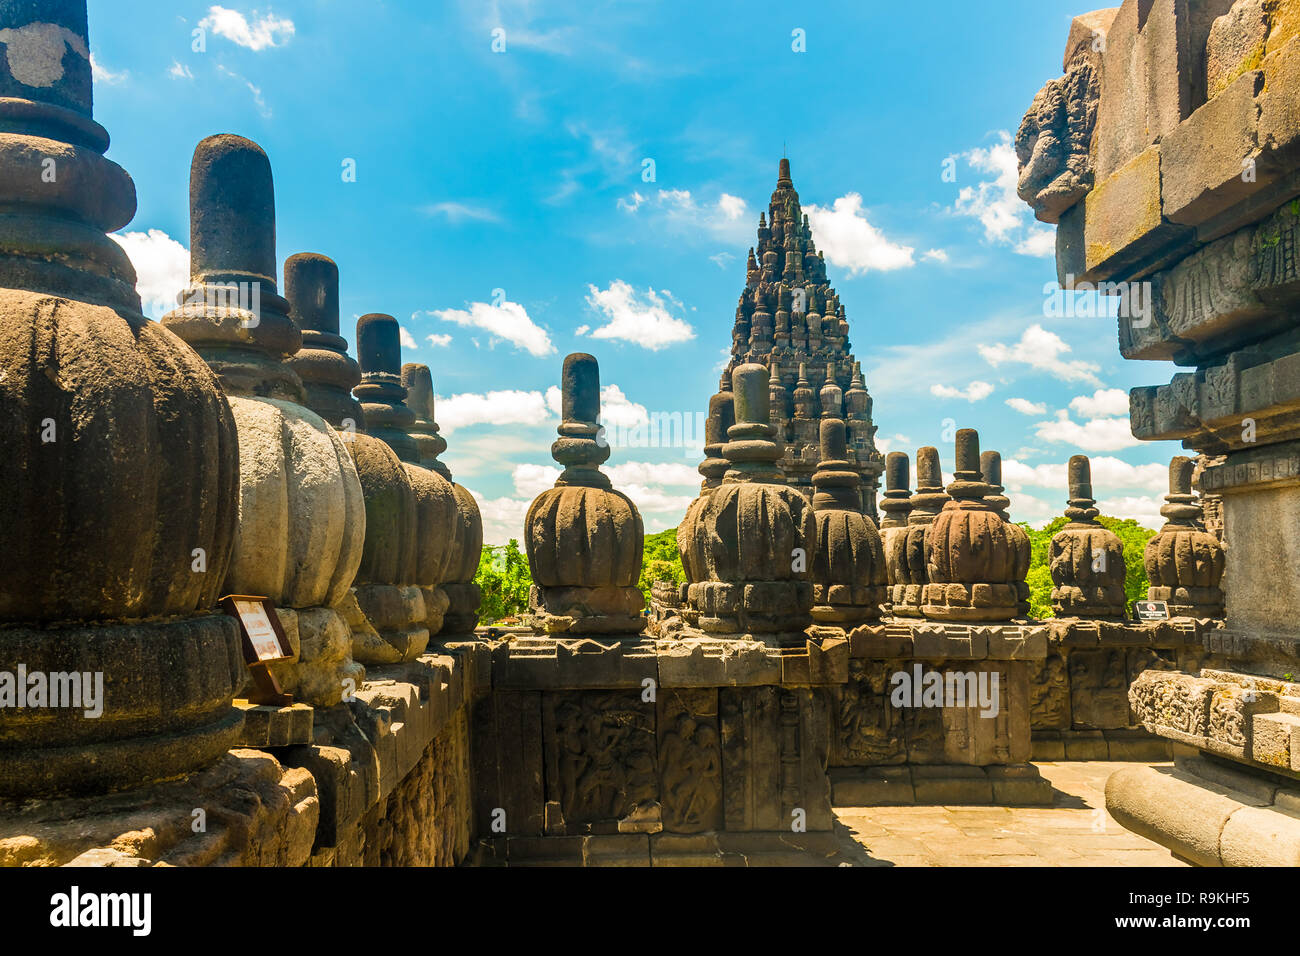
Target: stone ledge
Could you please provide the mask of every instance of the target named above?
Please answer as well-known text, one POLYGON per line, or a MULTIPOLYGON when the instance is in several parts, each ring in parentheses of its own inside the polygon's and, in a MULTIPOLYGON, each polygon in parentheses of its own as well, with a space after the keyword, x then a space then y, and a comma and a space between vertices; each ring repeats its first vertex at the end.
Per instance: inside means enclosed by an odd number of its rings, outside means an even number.
POLYGON ((832 806, 849 807, 932 805, 976 805, 1027 806, 1052 803, 1054 789, 1031 763, 984 767, 950 764, 918 764, 853 768, 834 768, 830 770, 832 806))
POLYGON ((1222 627, 1222 621, 1208 619, 1174 618, 1163 621, 1116 621, 1070 618, 1054 618, 1044 622, 1048 629, 1048 641, 1052 650, 1071 649, 1095 649, 1105 647, 1147 647, 1163 649, 1177 649, 1190 646, 1200 646, 1206 633, 1222 627))
POLYGON ((314 708, 305 704, 297 703, 281 707, 250 704, 247 700, 235 699, 233 705, 245 715, 239 743, 240 747, 262 748, 287 746, 312 743, 314 708))
POLYGON ((1093 731, 1065 730, 1033 730, 1031 735, 1032 747, 1032 760, 1036 762, 1048 762, 1086 760, 1105 760, 1121 762, 1164 762, 1172 759, 1172 746, 1170 740, 1152 735, 1141 728, 1093 731))
POLYGON ((921 619, 893 619, 877 624, 858 627, 849 634, 850 658, 858 659, 986 660, 1005 661, 1044 660, 1047 655, 1048 628, 1045 623, 1011 622, 1004 624, 959 624, 928 621, 921 619))
POLYGON ((480 866, 560 866, 565 867, 646 866, 838 866, 844 859, 839 839, 833 832, 746 831, 693 834, 619 834, 543 837, 502 836, 482 840, 468 862, 480 866))
POLYGON ((1281 787, 1260 789, 1254 776, 1223 767, 1188 761, 1173 767, 1126 767, 1113 774, 1106 783, 1106 809, 1125 828, 1169 848, 1176 855, 1200 866, 1300 866, 1300 790, 1281 787))

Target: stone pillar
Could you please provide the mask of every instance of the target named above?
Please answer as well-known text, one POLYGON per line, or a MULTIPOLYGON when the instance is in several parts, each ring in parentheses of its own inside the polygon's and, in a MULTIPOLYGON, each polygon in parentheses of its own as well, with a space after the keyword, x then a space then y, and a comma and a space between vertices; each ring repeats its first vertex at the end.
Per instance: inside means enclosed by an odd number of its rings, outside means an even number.
POLYGON ((1009 511, 1010 500, 1004 493, 1002 482, 1002 459, 999 451, 985 451, 980 456, 981 472, 985 481, 991 486, 993 492, 984 499, 1004 522, 1015 551, 1015 557, 1010 584, 1015 588, 1017 595, 1017 616, 1027 618, 1030 608, 1030 592, 1026 579, 1032 559, 1030 539, 1024 529, 1010 520, 1009 511))
POLYGON ((305 395, 304 403, 343 434, 353 434, 364 429, 364 416, 360 405, 351 393, 362 377, 357 361, 347 354, 347 340, 340 335, 339 312, 339 271, 333 260, 319 254, 301 253, 289 257, 284 264, 284 294, 290 305, 290 317, 301 332, 303 347, 287 360, 302 381, 305 395))
POLYGON ((994 491, 981 477, 978 433, 973 429, 961 429, 956 435, 956 466, 953 482, 946 487, 950 499, 926 533, 925 546, 928 580, 923 590, 923 616, 940 621, 1005 621, 1017 616, 1018 596, 1013 584, 1018 554, 1006 523, 984 499, 994 491))
POLYGON ((214 370, 224 386, 239 435, 239 521, 235 548, 222 593, 263 595, 274 601, 298 660, 272 666, 283 689, 302 702, 325 707, 341 702, 346 680, 358 685, 364 672, 352 660, 350 631, 342 608, 361 561, 365 532, 364 499, 356 468, 338 432, 301 402, 305 397, 302 381, 287 360, 299 350, 302 338, 276 285, 274 188, 269 158, 255 143, 234 135, 205 138, 196 148, 191 169, 191 279, 177 309, 164 316, 161 323, 187 341, 214 370))
POLYGON ((577 352, 565 358, 561 387, 563 418, 557 441, 552 445, 552 458, 565 467, 554 487, 540 494, 531 505, 525 520, 525 542, 533 583, 530 599, 536 633, 607 634, 638 634, 644 629, 644 598, 638 586, 644 548, 643 520, 632 501, 614 489, 599 467, 610 456, 609 446, 599 442, 599 368, 594 356, 577 352))
POLYGON ((1144 562, 1149 582, 1148 600, 1168 602, 1170 615, 1201 618, 1223 616, 1224 596, 1220 584, 1224 571, 1225 557, 1223 547, 1215 537, 1204 530, 1201 524, 1201 509, 1191 488, 1192 460, 1183 456, 1171 459, 1169 493, 1160 512, 1168 521, 1146 545, 1144 562))
POLYGON ((816 490, 812 500, 816 532, 816 545, 813 566, 813 618, 817 623, 849 628, 878 620, 886 593, 887 576, 884 553, 879 533, 873 522, 860 512, 860 477, 847 460, 846 430, 843 420, 823 419, 821 423, 820 463, 812 479, 816 490))
POLYGON ((1126 614, 1127 601, 1125 589, 1126 568, 1120 538, 1096 520, 1098 515, 1093 496, 1089 459, 1081 454, 1071 457, 1068 467, 1069 499, 1065 515, 1070 522, 1052 537, 1049 550, 1050 571, 1054 585, 1051 596, 1054 613, 1060 617, 1105 618, 1123 618, 1126 614))
POLYGON ((210 369, 171 332, 142 316, 131 262, 108 234, 127 226, 137 207, 130 175, 103 156, 110 137, 92 117, 90 58, 85 0, 0 1, 0 195, 5 211, 0 227, 0 523, 0 670, 8 680, 0 746, 0 797, 21 799, 122 789, 187 774, 215 762, 236 742, 243 717, 231 703, 246 674, 235 621, 213 612, 230 559, 238 510, 238 446, 232 414, 210 369), (54 700, 56 689, 70 688, 70 700, 54 700), (79 688, 54 676, 75 675, 79 688))
POLYGON ((435 633, 440 641, 472 635, 477 623, 482 591, 475 580, 483 547, 482 521, 477 503, 470 491, 454 481, 450 469, 439 457, 447 446, 436 421, 433 383, 427 365, 403 365, 402 383, 408 390, 407 404, 415 411, 416 419, 410 434, 419 448, 420 463, 440 475, 449 483, 455 497, 456 509, 450 548, 441 586, 449 601, 441 629, 435 633))
POLYGON ((891 564, 898 579, 891 589, 890 600, 891 611, 897 617, 921 617, 924 588, 928 579, 926 559, 926 536, 930 526, 949 500, 943 485, 937 449, 926 445, 917 451, 917 489, 910 499, 906 535, 899 538, 894 545, 899 549, 891 564))
POLYGON ((815 524, 808 498, 784 484, 777 462, 781 453, 769 421, 768 370, 761 365, 743 364, 733 371, 736 422, 722 451, 730 465, 722 483, 682 523, 677 534, 684 564, 702 578, 691 583, 687 591, 701 630, 716 633, 747 633, 776 644, 805 642, 804 630, 811 622, 812 590, 809 576, 816 548, 815 524))

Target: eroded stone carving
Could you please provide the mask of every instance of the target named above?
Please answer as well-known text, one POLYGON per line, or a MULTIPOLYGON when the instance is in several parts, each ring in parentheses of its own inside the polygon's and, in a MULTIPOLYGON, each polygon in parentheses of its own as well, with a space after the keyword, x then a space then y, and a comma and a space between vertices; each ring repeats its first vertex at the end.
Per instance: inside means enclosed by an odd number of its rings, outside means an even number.
POLYGON ((1071 458, 1068 465, 1069 501, 1065 514, 1070 522, 1053 537, 1049 547, 1049 565, 1054 586, 1051 595, 1054 613, 1062 617, 1120 617, 1125 614, 1127 602, 1124 586, 1126 570, 1120 539, 1096 520, 1099 514, 1093 496, 1089 459, 1081 454, 1071 458))

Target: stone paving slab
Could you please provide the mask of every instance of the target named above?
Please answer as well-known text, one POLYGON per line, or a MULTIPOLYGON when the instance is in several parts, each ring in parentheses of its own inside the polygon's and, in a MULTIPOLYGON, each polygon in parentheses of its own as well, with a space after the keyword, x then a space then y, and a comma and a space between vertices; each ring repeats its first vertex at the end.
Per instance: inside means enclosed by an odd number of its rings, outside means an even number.
POLYGON ((955 806, 835 807, 842 861, 861 866, 1065 866, 1178 867, 1186 865, 1172 856, 1166 848, 1123 829, 1105 810, 1104 787, 1109 774, 1128 766, 1167 766, 1163 764, 1134 764, 1110 761, 1074 761, 1061 763, 1043 762, 1034 764, 1055 789, 1053 806, 1024 808, 955 806))

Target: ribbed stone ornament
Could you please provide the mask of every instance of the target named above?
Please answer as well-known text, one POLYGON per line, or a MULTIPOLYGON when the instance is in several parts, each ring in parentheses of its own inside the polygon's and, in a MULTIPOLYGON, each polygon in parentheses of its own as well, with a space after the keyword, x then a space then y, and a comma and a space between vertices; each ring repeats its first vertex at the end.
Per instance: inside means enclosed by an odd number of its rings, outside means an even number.
POLYGON ((1125 616, 1127 604, 1125 585, 1126 572, 1122 542, 1114 533, 1100 524, 1093 494, 1089 458, 1077 454, 1068 463, 1069 499, 1065 515, 1070 522, 1054 535, 1049 546, 1049 567, 1054 586, 1050 596, 1054 612, 1058 617, 1120 618, 1125 616))
POLYGON ((904 452, 891 452, 886 456, 885 479, 886 486, 878 506, 883 515, 879 530, 885 555, 888 590, 884 601, 887 611, 893 596, 893 589, 903 583, 900 574, 900 565, 905 563, 905 544, 907 532, 907 519, 911 509, 911 494, 909 488, 909 458, 904 452))
POLYGON ((1005 621, 1017 616, 1018 597, 1012 582, 1018 557, 1014 538, 999 514, 983 499, 994 492, 981 475, 978 433, 971 428, 957 431, 954 481, 946 487, 950 499, 926 532, 925 547, 928 583, 924 586, 922 612, 925 617, 943 621, 1005 621))
POLYGON ((127 226, 136 212, 135 188, 128 173, 104 157, 110 137, 92 117, 90 48, 84 0, 0 0, 0 314, 0 530, 0 672, 102 674, 103 713, 93 718, 76 708, 8 707, 0 720, 0 797, 21 799, 134 787, 200 770, 235 745, 242 718, 230 703, 245 674, 235 621, 212 612, 229 562, 238 511, 238 446, 232 414, 211 371, 183 341, 141 314, 132 263, 108 234, 127 226))
POLYGON ((1010 520, 1009 510, 1010 500, 1006 495, 1002 480, 1002 458, 1000 452, 991 450, 980 453, 981 472, 984 479, 991 487, 991 493, 984 499, 1004 521, 1008 534, 1012 537, 1016 556, 1010 582, 1017 592, 1017 609, 1019 617, 1027 617, 1030 609, 1030 591, 1026 579, 1032 561, 1032 547, 1028 535, 1023 528, 1010 520))
POLYGON ((1161 513, 1168 521, 1147 543, 1144 554, 1144 563, 1149 582, 1148 600, 1168 602, 1170 615, 1200 618, 1221 617, 1224 612, 1224 597, 1221 585, 1225 562, 1224 546, 1202 526, 1202 509, 1191 489, 1194 463, 1188 457, 1178 456, 1171 460, 1169 488, 1161 513))
POLYGON ((820 428, 820 462, 813 478, 816 491, 812 501, 816 531, 816 545, 813 563, 813 617, 816 623, 849 627, 878 620, 886 593, 887 575, 884 551, 879 533, 872 520, 861 513, 860 477, 848 462, 845 422, 837 419, 823 419, 820 428))
POLYGON ((534 499, 525 519, 525 542, 533 583, 529 602, 534 614, 534 630, 540 633, 606 634, 637 634, 644 628, 644 598, 638 586, 644 546, 642 517, 629 498, 613 489, 607 476, 598 467, 609 458, 610 447, 599 439, 599 368, 594 356, 575 352, 564 359, 561 388, 563 420, 552 448, 552 458, 565 467, 555 485, 534 499))
POLYGON ((696 577, 688 587, 688 598, 701 630, 716 633, 751 633, 776 643, 803 643, 803 631, 811 622, 812 592, 810 573, 816 554, 816 528, 809 500, 785 484, 777 463, 781 450, 773 440, 769 400, 768 368, 748 362, 732 371, 736 419, 722 453, 730 464, 722 482, 678 528, 678 545, 684 564, 696 577))
POLYGON ((943 485, 937 448, 926 446, 917 450, 917 489, 910 497, 906 533, 889 537, 886 558, 891 580, 889 603, 891 614, 902 617, 920 617, 924 587, 928 579, 925 542, 928 529, 949 499, 943 485))

